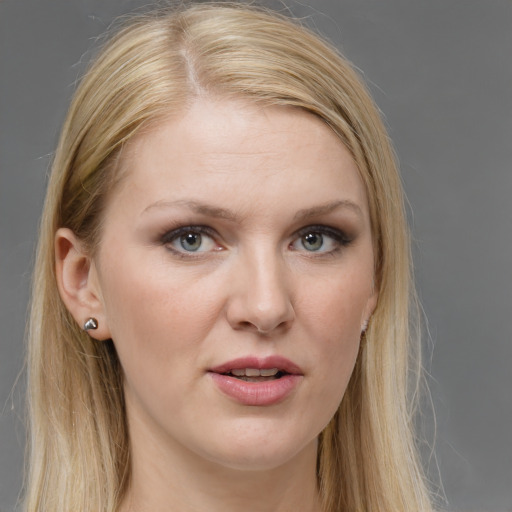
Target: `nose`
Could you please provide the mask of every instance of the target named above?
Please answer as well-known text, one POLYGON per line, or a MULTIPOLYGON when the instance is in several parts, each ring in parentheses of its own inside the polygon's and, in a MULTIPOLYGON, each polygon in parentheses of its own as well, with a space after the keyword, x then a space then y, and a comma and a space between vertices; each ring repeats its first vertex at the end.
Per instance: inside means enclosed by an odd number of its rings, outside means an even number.
POLYGON ((287 330, 293 322, 295 315, 289 281, 285 263, 274 250, 270 249, 240 255, 231 276, 230 293, 227 306, 227 315, 228 321, 233 329, 251 331, 263 335, 269 335, 287 330))

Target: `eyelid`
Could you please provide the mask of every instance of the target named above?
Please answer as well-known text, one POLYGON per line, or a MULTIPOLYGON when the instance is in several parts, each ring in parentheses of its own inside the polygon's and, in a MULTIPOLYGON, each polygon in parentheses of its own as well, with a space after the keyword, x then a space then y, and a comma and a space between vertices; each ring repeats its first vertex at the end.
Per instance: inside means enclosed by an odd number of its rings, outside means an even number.
MULTIPOLYGON (((322 224, 314 224, 303 227, 296 231, 289 246, 293 250, 308 253, 313 257, 316 252, 316 257, 325 256, 336 253, 341 249, 348 246, 354 240, 354 236, 349 236, 345 230, 322 224), (337 246, 333 249, 325 251, 311 251, 294 249, 293 246, 300 238, 311 233, 316 233, 332 239, 337 246)), ((181 257, 188 258, 197 258, 216 251, 200 251, 196 252, 190 251, 180 250, 170 245, 180 237, 189 233, 198 233, 204 236, 210 237, 217 247, 216 250, 222 250, 222 245, 217 241, 220 237, 216 230, 206 225, 195 225, 179 225, 175 228, 167 229, 159 238, 160 242, 171 251, 181 257)))
POLYGON ((200 225, 181 225, 173 229, 167 230, 159 239, 161 244, 176 257, 189 261, 200 259, 205 257, 209 254, 223 250, 222 245, 217 241, 218 235, 215 230, 214 230, 208 226, 200 225), (203 237, 205 236, 210 238, 211 243, 216 247, 212 250, 185 251, 173 245, 181 237, 191 233, 199 234, 203 237))
POLYGON ((353 237, 349 236, 344 230, 326 225, 310 225, 305 227, 298 230, 296 235, 300 237, 310 233, 318 233, 324 235, 330 236, 337 241, 342 244, 347 244, 353 241, 353 237))
POLYGON ((170 243, 180 236, 193 232, 194 233, 199 233, 203 235, 206 235, 214 239, 218 236, 214 230, 208 226, 200 225, 188 225, 184 226, 180 226, 176 228, 166 231, 160 238, 161 242, 165 244, 169 244, 170 243))
POLYGON ((294 250, 305 254, 309 257, 314 257, 318 258, 324 256, 329 256, 334 255, 344 248, 350 245, 354 238, 353 236, 349 236, 344 230, 326 225, 309 225, 298 230, 290 246, 294 250), (305 247, 303 250, 294 248, 294 244, 298 242, 304 236, 311 233, 318 234, 330 238, 335 244, 334 248, 328 250, 308 251, 305 247))

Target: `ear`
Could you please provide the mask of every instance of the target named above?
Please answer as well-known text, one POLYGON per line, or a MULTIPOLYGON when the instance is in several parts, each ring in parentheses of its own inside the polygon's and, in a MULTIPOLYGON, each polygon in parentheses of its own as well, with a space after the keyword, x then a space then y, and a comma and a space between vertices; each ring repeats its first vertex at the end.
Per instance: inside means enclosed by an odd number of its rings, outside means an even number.
POLYGON ((369 321, 376 307, 378 300, 378 292, 375 286, 373 286, 372 292, 366 303, 361 321, 361 332, 364 333, 368 326, 369 321))
POLYGON ((104 340, 111 337, 107 322, 97 270, 92 260, 84 249, 83 245, 70 229, 61 228, 57 230, 55 238, 55 263, 57 284, 60 295, 66 307, 82 329, 87 319, 93 317, 98 320, 98 328, 94 330, 89 330, 87 334, 98 340, 104 340))

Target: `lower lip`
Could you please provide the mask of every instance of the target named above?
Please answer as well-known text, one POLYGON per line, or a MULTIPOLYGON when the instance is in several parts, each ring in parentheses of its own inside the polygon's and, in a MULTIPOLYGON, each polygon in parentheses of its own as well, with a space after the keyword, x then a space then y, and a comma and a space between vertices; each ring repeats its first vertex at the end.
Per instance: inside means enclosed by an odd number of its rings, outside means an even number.
POLYGON ((226 395, 243 405, 256 406, 269 406, 280 402, 290 395, 297 386, 302 378, 302 376, 289 374, 283 376, 279 379, 261 382, 248 382, 228 375, 210 372, 210 375, 219 389, 226 395))

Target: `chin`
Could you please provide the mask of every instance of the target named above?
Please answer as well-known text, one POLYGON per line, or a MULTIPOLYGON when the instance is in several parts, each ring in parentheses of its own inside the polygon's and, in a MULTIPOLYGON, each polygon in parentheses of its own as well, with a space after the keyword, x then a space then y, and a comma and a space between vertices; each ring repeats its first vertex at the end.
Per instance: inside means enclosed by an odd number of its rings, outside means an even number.
POLYGON ((268 471, 278 468, 307 454, 316 457, 317 447, 317 437, 310 438, 294 438, 293 434, 283 432, 277 435, 267 431, 261 436, 248 437, 247 433, 241 438, 227 436, 228 444, 217 445, 214 449, 202 455, 212 462, 229 469, 241 471, 268 471))
POLYGON ((266 472, 274 470, 283 466, 295 459, 298 453, 284 453, 280 450, 276 450, 272 453, 267 449, 265 454, 257 450, 248 453, 226 454, 223 456, 213 456, 210 461, 229 470, 243 471, 266 472))

